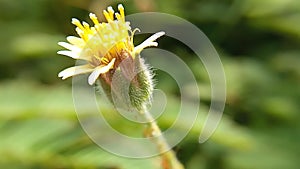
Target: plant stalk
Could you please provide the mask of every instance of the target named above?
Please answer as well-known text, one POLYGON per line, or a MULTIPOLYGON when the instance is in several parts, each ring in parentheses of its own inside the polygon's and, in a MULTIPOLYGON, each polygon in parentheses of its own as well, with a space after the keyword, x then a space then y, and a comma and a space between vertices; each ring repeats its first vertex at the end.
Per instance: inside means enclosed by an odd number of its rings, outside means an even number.
POLYGON ((147 121, 147 128, 146 128, 144 133, 145 137, 149 138, 152 142, 156 145, 162 159, 162 160, 161 164, 163 169, 184 169, 184 167, 179 161, 176 156, 175 152, 170 148, 166 140, 163 136, 161 131, 159 127, 149 111, 148 111, 146 107, 144 106, 142 111, 140 113, 147 121))

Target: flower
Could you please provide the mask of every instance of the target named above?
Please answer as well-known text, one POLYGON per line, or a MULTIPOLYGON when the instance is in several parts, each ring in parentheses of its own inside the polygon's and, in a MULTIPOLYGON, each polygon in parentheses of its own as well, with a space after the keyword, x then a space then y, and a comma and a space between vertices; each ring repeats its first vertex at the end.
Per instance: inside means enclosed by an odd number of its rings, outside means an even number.
POLYGON ((76 75, 87 73, 91 73, 88 78, 88 84, 93 85, 99 77, 101 75, 117 69, 122 61, 129 56, 134 60, 144 48, 152 46, 157 46, 158 44, 155 40, 164 35, 164 32, 159 32, 153 35, 139 45, 135 47, 133 43, 133 39, 134 33, 139 29, 131 30, 130 23, 125 21, 124 7, 120 3, 118 6, 119 13, 115 12, 111 6, 104 10, 103 13, 107 21, 100 24, 95 14, 91 13, 89 16, 94 24, 93 28, 86 22, 81 22, 73 17, 72 22, 76 27, 76 31, 79 37, 69 36, 66 38, 69 43, 65 42, 58 42, 59 45, 67 49, 56 52, 62 55, 68 56, 74 59, 84 60, 88 62, 83 65, 71 67, 64 70, 57 75, 63 79, 76 75))

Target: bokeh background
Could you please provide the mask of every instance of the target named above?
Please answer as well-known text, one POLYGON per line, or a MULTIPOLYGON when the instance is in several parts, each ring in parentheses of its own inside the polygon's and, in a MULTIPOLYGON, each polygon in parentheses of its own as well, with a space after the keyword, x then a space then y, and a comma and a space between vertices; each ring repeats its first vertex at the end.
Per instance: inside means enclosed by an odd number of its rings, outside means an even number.
MULTIPOLYGON (((67 67, 74 65, 74 60, 55 54, 60 48, 56 42, 65 41, 66 35, 75 35, 74 26, 70 23, 72 16, 87 21, 89 12, 94 12, 103 20, 101 11, 111 4, 115 9, 119 2, 124 4, 127 14, 148 11, 162 12, 177 15, 197 25, 209 38, 219 53, 225 69, 227 84, 227 100, 223 118, 217 130, 211 139, 203 144, 198 144, 198 136, 202 126, 198 121, 189 134, 175 149, 180 160, 189 169, 298 169, 300 153, 300 116, 299 112, 300 90, 300 0, 189 0, 184 1, 178 0, 167 1, 151 0, 108 1, 101 0, 0 0, 0 163, 0 169, 96 169, 124 169, 159 168, 159 158, 152 158, 140 160, 117 157, 100 149, 84 133, 77 120, 72 101, 71 80, 61 81, 57 76, 58 72, 67 67)), ((197 56, 183 45, 168 38, 159 39, 160 47, 174 52, 186 62, 195 73, 201 92, 201 101, 200 118, 205 117, 210 101, 210 83, 204 68, 198 62, 197 56)), ((176 105, 181 101, 175 81, 165 73, 157 71, 158 88, 164 89, 168 97, 168 103, 165 114, 159 120, 159 125, 164 129, 168 128, 176 117, 176 105)), ((114 128, 128 135, 141 136, 141 130, 135 125, 119 119, 113 109, 108 109, 104 112, 114 128)), ((137 36, 137 43, 146 37, 137 36)), ((193 91, 187 90, 193 98, 193 91)), ((186 122, 182 122, 182 127, 185 127, 186 122)))

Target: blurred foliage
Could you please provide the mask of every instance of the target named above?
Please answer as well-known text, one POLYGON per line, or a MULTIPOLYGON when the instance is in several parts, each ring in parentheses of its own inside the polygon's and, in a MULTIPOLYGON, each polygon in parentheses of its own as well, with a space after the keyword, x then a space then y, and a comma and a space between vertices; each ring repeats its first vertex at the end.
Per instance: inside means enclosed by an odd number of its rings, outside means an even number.
MULTIPOLYGON (((198 144, 198 138, 210 101, 210 85, 205 69, 199 66, 197 57, 179 44, 165 38, 160 40, 160 46, 177 54, 188 64, 195 74, 198 81, 201 98, 200 114, 195 125, 187 137, 175 149, 179 158, 188 169, 295 169, 299 168, 300 142, 299 104, 300 98, 300 21, 300 0, 294 0, 209 0, 164 1, 154 0, 104 1, 100 0, 25 0, 21 1, 11 0, 0 0, 0 121, 0 168, 18 169, 59 168, 104 168, 108 169, 119 168, 125 169, 158 168, 159 162, 156 157, 142 160, 122 158, 108 153, 96 146, 85 134, 78 123, 72 101, 70 80, 62 82, 56 74, 64 68, 74 64, 74 60, 55 54, 58 49, 57 41, 63 41, 67 35, 75 35, 74 27, 70 23, 72 16, 84 20, 88 19, 88 10, 96 13, 100 18, 102 9, 110 5, 116 6, 121 1, 127 10, 127 14, 146 11, 153 11, 169 13, 182 17, 195 24, 208 36, 219 52, 225 69, 227 84, 227 98, 226 107, 222 121, 212 138, 204 144, 198 144)), ((176 118, 176 105, 180 102, 175 82, 157 70, 158 87, 167 92, 168 102, 165 114, 159 119, 159 124, 166 130, 176 118)), ((118 119, 114 111, 108 108, 104 111, 114 128, 127 134, 140 135, 141 130, 135 130, 137 126, 118 119)), ((185 90, 193 97, 193 90, 188 88, 185 90)), ((182 122, 182 127, 186 127, 186 122, 182 122)))

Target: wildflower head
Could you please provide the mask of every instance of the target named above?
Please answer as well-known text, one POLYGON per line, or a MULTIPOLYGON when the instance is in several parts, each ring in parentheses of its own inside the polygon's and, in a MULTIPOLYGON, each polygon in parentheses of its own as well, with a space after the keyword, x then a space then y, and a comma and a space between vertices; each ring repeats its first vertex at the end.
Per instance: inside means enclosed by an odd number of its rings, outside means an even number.
POLYGON ((130 23, 125 21, 124 7, 120 4, 118 7, 118 12, 115 12, 111 6, 102 12, 107 21, 100 23, 97 18, 96 15, 91 13, 89 16, 94 25, 92 26, 85 22, 81 22, 76 19, 72 19, 72 23, 76 26, 76 31, 79 37, 70 36, 66 38, 68 42, 59 42, 59 45, 67 49, 67 50, 58 51, 58 54, 68 56, 74 59, 85 60, 87 64, 67 68, 57 75, 63 79, 76 75, 86 73, 90 73, 88 79, 88 83, 92 85, 99 79, 101 86, 112 101, 111 93, 115 94, 121 100, 129 100, 123 97, 126 93, 129 94, 131 104, 136 108, 141 108, 143 103, 147 101, 151 96, 153 88, 152 77, 151 72, 142 59, 139 54, 144 48, 159 45, 155 40, 164 35, 164 32, 159 32, 153 35, 137 46, 134 46, 133 41, 134 34, 138 29, 131 30, 130 23), (112 86, 113 77, 118 77, 118 83, 112 86))
POLYGON ((119 12, 115 12, 111 6, 102 12, 108 22, 100 23, 95 14, 91 13, 89 16, 95 26, 91 26, 85 22, 81 22, 73 17, 72 22, 76 27, 76 31, 79 37, 70 36, 66 37, 68 42, 59 42, 59 45, 67 49, 67 50, 58 51, 58 54, 64 55, 73 58, 87 61, 87 64, 68 68, 60 72, 58 76, 64 79, 76 75, 86 73, 91 73, 88 79, 90 85, 94 84, 101 74, 104 74, 112 70, 116 70, 121 62, 128 57, 135 59, 144 48, 151 46, 155 46, 159 45, 154 41, 165 33, 163 32, 158 32, 139 45, 135 47, 133 41, 134 34, 138 29, 131 30, 130 23, 125 21, 124 7, 119 3, 118 8, 119 12))

